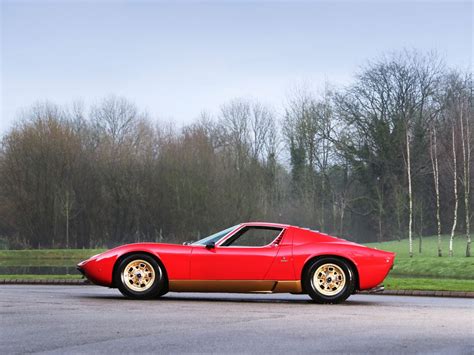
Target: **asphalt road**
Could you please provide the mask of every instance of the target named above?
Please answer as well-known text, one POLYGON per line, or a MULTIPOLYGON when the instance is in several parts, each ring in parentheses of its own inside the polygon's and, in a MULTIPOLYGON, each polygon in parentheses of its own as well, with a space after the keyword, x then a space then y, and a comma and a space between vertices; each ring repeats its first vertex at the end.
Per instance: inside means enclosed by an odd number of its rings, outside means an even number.
POLYGON ((107 353, 111 354, 134 353, 270 353, 401 353, 474 354, 474 299, 414 297, 371 295, 353 295, 342 305, 320 305, 310 303, 305 295, 267 294, 254 295, 242 294, 185 294, 171 293, 159 300, 143 301, 126 300, 115 290, 91 286, 50 286, 4 285, 0 288, 0 354, 40 352, 61 354, 68 353, 107 353))

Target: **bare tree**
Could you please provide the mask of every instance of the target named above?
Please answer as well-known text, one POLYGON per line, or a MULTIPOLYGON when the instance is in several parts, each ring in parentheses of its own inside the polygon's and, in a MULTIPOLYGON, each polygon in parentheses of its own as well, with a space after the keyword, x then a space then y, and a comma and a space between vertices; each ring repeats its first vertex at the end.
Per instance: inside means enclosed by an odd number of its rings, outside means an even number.
POLYGON ((470 168, 471 154, 470 139, 469 114, 466 114, 465 124, 463 120, 462 105, 461 107, 460 119, 461 137, 462 146, 463 166, 463 176, 464 196, 465 218, 465 227, 467 244, 466 245, 466 257, 471 257, 471 247, 470 224, 470 168))
MULTIPOLYGON (((452 151, 453 157, 452 155, 453 163, 453 191, 455 206, 454 204, 453 217, 453 222, 451 230, 449 245, 449 256, 452 257, 453 255, 453 242, 455 234, 455 231, 457 223, 457 217, 459 200, 458 193, 457 182, 458 178, 457 173, 457 164, 456 151, 455 128, 456 125, 454 120, 453 122, 452 127, 452 151)), ((461 117, 462 119, 462 112, 461 117)))
POLYGON ((249 126, 251 138, 250 142, 252 149, 252 155, 253 159, 265 159, 268 155, 268 151, 266 151, 269 146, 269 142, 273 139, 270 135, 275 135, 274 117, 271 111, 259 102, 253 102, 251 105, 251 112, 249 126))
POLYGON ((410 146, 409 131, 406 127, 406 161, 407 167, 408 189, 409 211, 408 233, 409 243, 409 256, 413 258, 413 243, 412 234, 413 226, 412 228, 413 222, 413 199, 412 184, 411 165, 410 146))
POLYGON ((62 193, 60 191, 58 194, 58 199, 59 207, 61 215, 65 218, 65 247, 68 248, 70 247, 70 225, 71 219, 73 219, 78 212, 74 213, 74 193, 68 189, 62 193))
POLYGON ((438 152, 437 151, 437 135, 436 128, 433 124, 431 131, 430 138, 430 154, 432 166, 433 175, 435 191, 436 201, 436 210, 437 232, 437 244, 438 256, 441 257, 442 255, 441 240, 441 230, 440 207, 440 200, 439 177, 438 152))

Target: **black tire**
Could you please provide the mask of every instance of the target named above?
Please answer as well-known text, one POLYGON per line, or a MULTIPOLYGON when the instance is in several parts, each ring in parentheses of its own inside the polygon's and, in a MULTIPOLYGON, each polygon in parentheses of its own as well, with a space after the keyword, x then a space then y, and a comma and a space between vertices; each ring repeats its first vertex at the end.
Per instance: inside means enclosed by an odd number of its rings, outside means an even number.
POLYGON ((307 292, 314 302, 319 303, 339 303, 344 301, 354 292, 355 286, 355 276, 354 271, 349 263, 342 259, 331 257, 323 257, 312 262, 305 270, 303 277, 303 285, 305 292, 307 292), (318 271, 318 275, 314 274, 318 271))
POLYGON ((166 278, 163 268, 154 258, 147 254, 141 253, 137 253, 129 255, 121 260, 115 270, 114 277, 114 282, 122 294, 127 297, 135 299, 147 299, 156 298, 161 296, 168 292, 166 278), (154 274, 153 278, 144 279, 149 275, 154 274), (127 276, 132 274, 136 275, 133 279, 127 276), (125 268, 129 268, 129 272, 125 273, 124 274, 125 268), (142 274, 146 274, 146 276, 142 276, 142 274))

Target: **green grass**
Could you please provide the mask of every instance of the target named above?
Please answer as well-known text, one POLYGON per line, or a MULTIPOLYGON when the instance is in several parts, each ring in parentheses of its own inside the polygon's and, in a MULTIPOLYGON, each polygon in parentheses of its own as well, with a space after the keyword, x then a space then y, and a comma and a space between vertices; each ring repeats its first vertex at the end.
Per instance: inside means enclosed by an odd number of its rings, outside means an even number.
POLYGON ((456 237, 453 244, 453 257, 448 257, 449 245, 449 236, 442 236, 442 257, 437 257, 437 237, 424 237, 422 241, 422 253, 419 253, 419 239, 414 237, 413 244, 414 255, 411 259, 409 255, 408 240, 394 241, 379 243, 370 243, 365 245, 374 248, 395 252, 396 256, 394 267, 384 282, 385 288, 389 290, 421 290, 474 292, 474 257, 469 258, 465 257, 466 240, 464 237, 456 237))
POLYGON ((389 276, 410 277, 416 277, 465 280, 474 280, 474 257, 465 258, 465 249, 466 243, 465 238, 458 237, 454 242, 454 257, 448 257, 448 237, 444 236, 442 245, 443 257, 437 257, 437 237, 427 237, 423 238, 422 253, 418 253, 418 239, 414 239, 414 254, 412 258, 409 257, 408 244, 407 240, 378 243, 370 243, 365 245, 374 248, 395 252, 396 256, 394 267, 389 276))
MULTIPOLYGON (((419 240, 417 236, 413 238, 413 247, 414 257, 420 256, 429 257, 429 256, 438 258, 437 253, 437 236, 422 237, 422 254, 418 253, 419 240)), ((397 253, 397 257, 409 257, 409 248, 408 239, 404 239, 400 241, 391 241, 379 243, 367 243, 366 245, 370 247, 391 251, 397 253)), ((456 236, 453 243, 453 257, 457 258, 458 257, 465 258, 466 242, 465 236, 456 236)), ((448 256, 449 246, 449 235, 442 235, 442 241, 441 245, 443 256, 443 258, 448 256)))
POLYGON ((76 259, 80 260, 85 259, 91 256, 102 252, 107 249, 28 249, 26 250, 0 250, 0 259, 76 259))
POLYGON ((384 284, 385 288, 389 290, 420 290, 443 291, 451 291, 474 292, 474 280, 439 279, 427 278, 406 278, 389 276, 385 279, 384 284))
POLYGON ((39 266, 52 267, 71 267, 76 266, 78 262, 86 259, 87 258, 60 259, 38 258, 33 259, 29 258, 5 259, 0 258, 0 266, 9 267, 23 267, 27 266, 30 267, 34 266, 41 267, 39 266))
POLYGON ((79 262, 106 250, 104 249, 39 249, 37 250, 0 250, 0 266, 6 267, 47 266, 57 267, 64 266, 74 266, 79 262))

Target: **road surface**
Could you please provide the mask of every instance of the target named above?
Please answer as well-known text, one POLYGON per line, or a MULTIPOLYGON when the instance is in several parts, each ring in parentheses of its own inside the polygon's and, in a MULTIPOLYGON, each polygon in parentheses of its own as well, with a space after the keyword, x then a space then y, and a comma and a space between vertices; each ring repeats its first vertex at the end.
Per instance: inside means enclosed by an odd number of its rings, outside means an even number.
POLYGON ((61 286, 1 285, 0 290, 0 353, 5 354, 40 352, 55 354, 74 353, 106 353, 111 354, 134 353, 269 353, 394 353, 474 354, 474 299, 367 295, 353 295, 343 305, 313 305, 305 295, 267 294, 188 294, 170 293, 160 300, 136 301, 123 298, 117 290, 91 286, 61 286))

